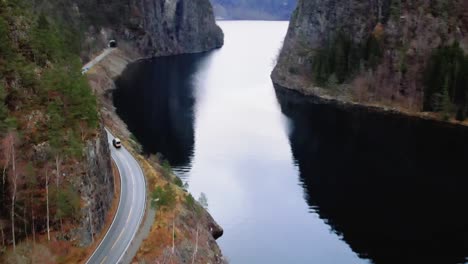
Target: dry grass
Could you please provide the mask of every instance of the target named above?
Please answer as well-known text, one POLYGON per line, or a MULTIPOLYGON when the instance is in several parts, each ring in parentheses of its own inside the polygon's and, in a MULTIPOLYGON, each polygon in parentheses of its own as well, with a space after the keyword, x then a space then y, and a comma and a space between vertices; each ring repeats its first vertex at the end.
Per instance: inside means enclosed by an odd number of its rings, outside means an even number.
MULTIPOLYGON (((145 175, 147 183, 147 192, 149 196, 156 187, 165 185, 171 183, 176 195, 176 202, 173 208, 164 208, 158 209, 155 221, 147 237, 142 244, 133 261, 155 262, 153 260, 160 258, 172 250, 173 236, 173 223, 175 236, 174 240, 175 248, 179 248, 185 239, 194 240, 194 234, 187 229, 187 223, 182 223, 179 216, 186 211, 185 205, 186 193, 179 187, 173 184, 164 178, 161 166, 154 162, 149 161, 139 154, 134 151, 132 147, 135 143, 123 142, 137 159, 141 166, 145 175)), ((175 257, 170 254, 169 258, 166 261, 166 263, 178 263, 175 257)))

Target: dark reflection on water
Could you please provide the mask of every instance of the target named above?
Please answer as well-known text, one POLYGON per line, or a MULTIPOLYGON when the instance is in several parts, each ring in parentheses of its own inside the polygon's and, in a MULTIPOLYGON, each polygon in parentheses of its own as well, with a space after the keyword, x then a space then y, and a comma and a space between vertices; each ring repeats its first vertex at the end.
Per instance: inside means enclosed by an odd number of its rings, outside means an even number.
POLYGON ((455 129, 432 122, 393 116, 385 116, 360 110, 345 111, 333 106, 318 104, 293 92, 277 87, 276 92, 283 113, 292 120, 290 139, 293 155, 299 165, 300 176, 304 184, 307 202, 350 246, 361 258, 369 258, 375 263, 442 263, 446 264, 463 263, 468 255, 468 128, 455 129))
POLYGON ((207 54, 192 54, 177 56, 177 60, 172 57, 165 57, 149 60, 144 60, 131 64, 116 82, 118 89, 114 93, 114 103, 117 107, 117 113, 125 122, 132 133, 142 145, 146 153, 161 153, 170 161, 173 166, 186 165, 190 160, 194 146, 194 129, 193 125, 194 109, 193 83, 191 78, 196 72, 199 64, 206 58, 207 54))

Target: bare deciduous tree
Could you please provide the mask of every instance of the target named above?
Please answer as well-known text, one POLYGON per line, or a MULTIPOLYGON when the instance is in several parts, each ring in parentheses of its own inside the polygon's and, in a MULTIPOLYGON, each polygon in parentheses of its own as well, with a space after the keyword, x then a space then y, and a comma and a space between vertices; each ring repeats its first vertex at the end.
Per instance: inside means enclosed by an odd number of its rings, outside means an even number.
POLYGON ((175 248, 175 219, 173 219, 172 232, 173 233, 172 238, 172 254, 174 254, 175 248))
POLYGON ((27 223, 26 210, 26 206, 23 206, 23 216, 24 230, 26 238, 26 239, 29 243, 29 239, 27 229, 27 223))
POLYGON ((196 239, 194 252, 192 258, 192 264, 196 263, 195 262, 196 255, 198 250, 198 245, 199 231, 199 227, 197 224, 196 239))
POLYGON ((4 225, 3 221, 0 221, 0 230, 2 238, 2 247, 5 248, 5 242, 4 229, 4 225))
POLYGON ((15 143, 15 138, 12 132, 10 132, 7 136, 7 141, 11 151, 12 174, 12 183, 13 187, 12 191, 11 208, 11 222, 12 236, 13 246, 14 252, 16 252, 16 248, 15 227, 15 207, 16 203, 17 187, 17 179, 18 177, 16 168, 15 143))
POLYGON ((48 170, 46 167, 46 209, 47 217, 46 215, 47 221, 46 225, 47 227, 47 236, 49 242, 50 240, 50 227, 49 225, 50 221, 49 204, 49 181, 48 170))
POLYGON ((62 160, 60 155, 58 154, 56 154, 55 157, 56 173, 56 185, 58 189, 60 182, 60 167, 62 160))
POLYGON ((9 136, 5 137, 2 143, 2 146, 4 158, 5 159, 3 167, 2 181, 3 185, 2 184, 3 191, 2 195, 3 194, 5 193, 6 173, 10 162, 11 156, 11 146, 8 142, 9 136))

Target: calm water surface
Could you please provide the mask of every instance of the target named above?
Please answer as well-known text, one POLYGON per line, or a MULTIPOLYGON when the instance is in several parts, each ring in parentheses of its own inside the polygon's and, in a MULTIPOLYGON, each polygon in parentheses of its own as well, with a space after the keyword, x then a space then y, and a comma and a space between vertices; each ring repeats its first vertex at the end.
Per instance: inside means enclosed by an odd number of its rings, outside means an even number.
POLYGON ((219 22, 225 33, 226 43, 222 49, 210 53, 165 57, 131 64, 117 83, 118 89, 114 95, 118 112, 144 147, 146 152, 163 154, 171 163, 178 175, 189 183, 191 192, 197 197, 202 191, 207 195, 210 212, 226 231, 218 242, 231 263, 351 263, 464 263, 468 254, 468 221, 467 190, 468 132, 464 129, 451 129, 426 122, 373 114, 362 111, 347 112, 331 106, 317 104, 292 92, 274 88, 269 77, 287 29, 287 22, 244 22, 219 22))

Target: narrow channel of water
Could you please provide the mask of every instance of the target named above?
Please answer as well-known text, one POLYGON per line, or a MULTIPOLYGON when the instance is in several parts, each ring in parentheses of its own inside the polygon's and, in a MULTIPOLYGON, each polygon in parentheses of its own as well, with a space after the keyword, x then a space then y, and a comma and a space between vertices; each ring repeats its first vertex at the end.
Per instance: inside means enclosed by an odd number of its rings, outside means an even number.
POLYGON ((452 129, 427 122, 373 114, 363 111, 349 112, 330 106, 317 104, 306 98, 280 88, 275 90, 269 76, 287 29, 287 22, 224 21, 219 23, 225 33, 226 43, 222 49, 208 53, 165 57, 131 64, 118 81, 114 99, 119 114, 147 152, 163 154, 171 163, 178 175, 189 183, 191 192, 197 197, 202 191, 208 196, 209 210, 226 231, 219 243, 231 263, 318 263, 322 264, 395 263, 463 263, 468 255, 468 227, 466 162, 468 158, 468 130, 452 129))

